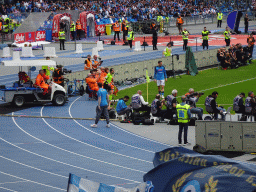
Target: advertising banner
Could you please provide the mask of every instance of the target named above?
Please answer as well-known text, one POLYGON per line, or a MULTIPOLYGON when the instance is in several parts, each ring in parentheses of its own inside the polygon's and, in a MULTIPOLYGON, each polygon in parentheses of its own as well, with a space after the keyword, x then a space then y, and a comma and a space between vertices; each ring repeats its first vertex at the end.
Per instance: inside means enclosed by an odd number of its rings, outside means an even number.
POLYGON ((18 34, 14 34, 14 42, 19 44, 20 43, 24 43, 25 41, 25 34, 23 33, 16 33, 18 34))
POLYGON ((35 42, 35 32, 26 32, 25 35, 25 41, 28 42, 35 42))
POLYGON ((36 31, 36 41, 45 41, 46 39, 46 32, 44 31, 36 31))

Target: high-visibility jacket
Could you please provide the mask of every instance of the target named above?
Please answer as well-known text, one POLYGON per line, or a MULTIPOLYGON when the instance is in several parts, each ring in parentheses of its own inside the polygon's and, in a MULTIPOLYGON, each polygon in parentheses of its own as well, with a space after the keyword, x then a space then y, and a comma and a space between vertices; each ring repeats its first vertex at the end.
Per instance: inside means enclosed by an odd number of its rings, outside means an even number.
POLYGON ((230 39, 231 38, 230 35, 230 31, 226 31, 222 34, 224 34, 225 39, 230 39))
POLYGON ((106 79, 105 83, 107 84, 111 84, 111 83, 113 79, 113 77, 111 73, 108 73, 105 78, 106 79))
POLYGON ((120 27, 119 23, 114 23, 113 26, 113 30, 116 31, 120 31, 120 27))
POLYGON ((43 71, 45 68, 46 71, 46 75, 49 76, 51 75, 50 71, 51 70, 54 70, 54 67, 50 67, 50 69, 49 71, 48 66, 42 66, 43 71))
POLYGON ((128 26, 126 21, 124 20, 122 23, 122 31, 127 31, 127 26, 128 26))
POLYGON ((217 20, 222 20, 223 17, 223 13, 217 13, 217 20))
POLYGON ((100 90, 99 89, 96 79, 92 77, 88 77, 87 79, 86 77, 86 82, 91 90, 96 91, 100 90))
POLYGON ((204 40, 208 40, 209 39, 208 34, 209 36, 209 31, 202 31, 202 39, 204 40))
POLYGON ((9 30, 13 30, 14 28, 14 24, 13 23, 9 23, 9 30))
POLYGON ((76 31, 76 27, 74 23, 72 25, 71 23, 70 30, 71 31, 76 31))
POLYGON ((79 22, 77 22, 76 25, 76 29, 78 30, 82 29, 81 23, 79 22))
POLYGON ((95 60, 93 60, 92 68, 94 69, 98 69, 97 68, 99 64, 99 61, 95 60))
POLYGON ((176 109, 177 111, 178 123, 188 123, 189 121, 188 110, 190 107, 190 106, 186 104, 182 106, 181 104, 177 104, 176 109))
POLYGON ((169 21, 169 17, 166 17, 165 19, 168 24, 169 21))
POLYGON ((182 35, 183 40, 188 40, 188 31, 184 31, 183 30, 182 35))
POLYGON ((0 31, 2 31, 2 22, 0 22, 0 31))
POLYGON ((177 23, 179 24, 183 24, 184 22, 182 18, 177 18, 177 23))
POLYGON ((172 52, 171 48, 167 47, 166 48, 164 52, 165 57, 171 56, 171 52, 172 52))
POLYGON ((65 32, 64 31, 60 31, 59 34, 59 39, 61 40, 65 40, 65 32))
POLYGON ((54 82, 58 84, 62 84, 64 80, 62 71, 60 69, 56 69, 53 74, 53 78, 54 82))
POLYGON ((155 23, 152 23, 150 27, 150 29, 153 29, 155 27, 155 23))
POLYGON ((98 82, 102 82, 100 83, 104 84, 106 75, 108 75, 104 72, 101 72, 100 77, 98 81, 98 82))
POLYGON ((129 31, 128 33, 127 40, 134 40, 134 36, 133 31, 129 31))
POLYGON ((16 22, 16 28, 17 28, 22 24, 17 24, 16 22))
POLYGON ((43 76, 40 74, 38 74, 36 79, 35 84, 36 85, 44 89, 48 89, 49 85, 45 83, 45 79, 47 79, 47 78, 44 74, 43 76))
POLYGON ((9 33, 7 32, 9 32, 9 27, 6 23, 4 26, 3 24, 3 32, 9 33))
POLYGON ((162 21, 163 17, 161 16, 157 16, 157 22, 158 22, 162 21))
POLYGON ((92 61, 89 61, 88 59, 86 60, 87 62, 85 65, 84 70, 89 70, 92 65, 92 61))

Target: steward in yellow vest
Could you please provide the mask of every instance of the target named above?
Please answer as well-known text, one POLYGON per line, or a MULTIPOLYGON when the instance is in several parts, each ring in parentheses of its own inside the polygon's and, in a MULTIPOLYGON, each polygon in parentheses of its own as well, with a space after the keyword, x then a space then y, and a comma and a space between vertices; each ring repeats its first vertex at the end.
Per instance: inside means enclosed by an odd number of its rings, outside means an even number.
POLYGON ((62 29, 60 29, 59 34, 60 48, 61 51, 63 46, 63 50, 65 50, 65 44, 64 46, 65 40, 65 31, 62 29))
POLYGON ((212 33, 210 31, 206 30, 206 27, 204 27, 204 30, 202 32, 203 46, 203 49, 206 47, 208 51, 208 43, 209 35, 208 37, 209 33, 212 33))
POLYGON ((222 14, 220 10, 217 14, 217 18, 218 22, 217 24, 217 28, 220 27, 221 28, 222 21, 223 17, 223 12, 222 14))

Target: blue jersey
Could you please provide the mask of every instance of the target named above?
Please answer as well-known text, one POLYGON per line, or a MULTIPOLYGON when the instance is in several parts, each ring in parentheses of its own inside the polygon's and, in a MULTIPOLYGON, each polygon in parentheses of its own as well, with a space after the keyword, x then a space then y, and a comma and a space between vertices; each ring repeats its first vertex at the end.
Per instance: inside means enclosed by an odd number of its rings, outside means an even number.
POLYGON ((164 66, 156 66, 155 69, 154 75, 154 79, 159 80, 163 80, 167 78, 166 71, 164 66))
POLYGON ((108 106, 107 98, 107 94, 108 94, 106 90, 102 88, 101 87, 97 93, 98 98, 101 97, 101 101, 100 106, 108 106))

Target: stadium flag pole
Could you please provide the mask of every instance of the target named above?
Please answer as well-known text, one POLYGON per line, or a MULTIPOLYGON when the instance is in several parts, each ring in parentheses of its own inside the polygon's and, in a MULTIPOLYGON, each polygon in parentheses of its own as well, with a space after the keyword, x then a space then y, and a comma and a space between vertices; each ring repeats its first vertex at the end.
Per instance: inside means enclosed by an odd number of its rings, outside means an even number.
POLYGON ((146 74, 147 88, 147 103, 148 101, 148 84, 150 81, 150 79, 148 75, 148 70, 146 70, 146 74))

